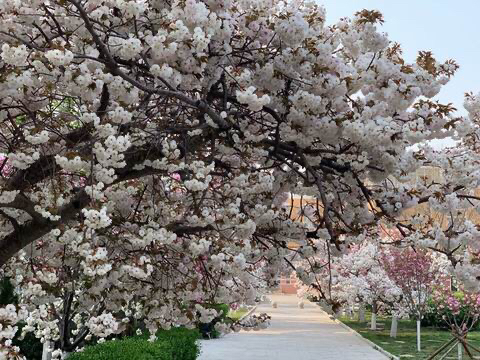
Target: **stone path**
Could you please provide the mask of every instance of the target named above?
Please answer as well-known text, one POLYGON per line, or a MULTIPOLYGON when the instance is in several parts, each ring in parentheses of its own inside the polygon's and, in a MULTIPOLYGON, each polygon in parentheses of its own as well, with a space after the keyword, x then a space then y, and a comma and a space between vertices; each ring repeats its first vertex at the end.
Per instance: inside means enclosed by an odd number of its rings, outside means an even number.
POLYGON ((330 319, 317 305, 307 302, 304 309, 297 308, 298 300, 297 296, 281 295, 273 295, 269 297, 279 305, 275 310, 271 305, 262 305, 257 308, 256 313, 266 312, 272 317, 271 326, 265 330, 244 332, 228 335, 217 340, 202 341, 202 354, 199 360, 331 360, 386 360, 386 356, 375 350, 355 335, 330 319))

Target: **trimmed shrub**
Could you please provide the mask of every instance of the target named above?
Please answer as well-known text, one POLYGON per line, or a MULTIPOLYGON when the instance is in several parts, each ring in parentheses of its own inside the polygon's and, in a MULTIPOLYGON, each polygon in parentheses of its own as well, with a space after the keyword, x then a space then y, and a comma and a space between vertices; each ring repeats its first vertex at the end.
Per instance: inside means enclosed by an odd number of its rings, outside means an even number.
POLYGON ((120 340, 114 340, 92 346, 87 346, 84 351, 75 353, 70 356, 68 360, 194 360, 198 357, 200 350, 197 341, 199 336, 197 331, 183 328, 177 328, 167 331, 160 331, 157 335, 158 339, 153 342, 149 342, 146 335, 135 337, 131 337, 120 340))

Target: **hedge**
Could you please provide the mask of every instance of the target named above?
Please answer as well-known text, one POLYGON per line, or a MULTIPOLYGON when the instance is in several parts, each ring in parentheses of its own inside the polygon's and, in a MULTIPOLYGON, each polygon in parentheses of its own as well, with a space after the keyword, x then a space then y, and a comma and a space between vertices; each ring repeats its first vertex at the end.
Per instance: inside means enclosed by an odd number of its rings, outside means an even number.
POLYGON ((70 356, 68 360, 194 360, 199 356, 200 350, 197 341, 199 335, 197 331, 183 328, 177 328, 167 331, 160 331, 157 335, 158 339, 153 342, 149 342, 145 336, 133 337, 110 341, 92 346, 87 346, 84 351, 75 353, 70 356))

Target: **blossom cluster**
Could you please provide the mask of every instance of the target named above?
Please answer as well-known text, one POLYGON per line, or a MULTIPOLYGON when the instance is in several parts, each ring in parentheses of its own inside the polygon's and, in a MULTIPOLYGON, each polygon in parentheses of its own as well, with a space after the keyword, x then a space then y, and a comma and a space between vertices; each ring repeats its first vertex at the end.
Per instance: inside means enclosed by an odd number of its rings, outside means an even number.
POLYGON ((470 329, 475 326, 480 318, 480 294, 476 292, 471 292, 461 289, 453 292, 450 282, 444 282, 446 283, 437 285, 432 295, 432 304, 434 312, 440 315, 445 323, 455 331, 465 331, 465 329, 470 329))

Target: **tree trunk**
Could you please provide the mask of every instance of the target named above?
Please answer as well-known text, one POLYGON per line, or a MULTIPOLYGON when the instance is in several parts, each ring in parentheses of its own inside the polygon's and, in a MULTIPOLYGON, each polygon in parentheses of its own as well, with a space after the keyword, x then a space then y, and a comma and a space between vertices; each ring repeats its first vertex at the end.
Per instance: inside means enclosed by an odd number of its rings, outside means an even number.
POLYGON ((398 320, 396 316, 393 316, 392 319, 390 334, 391 339, 392 338, 396 338, 397 334, 398 322, 398 320))
POLYGON ((358 321, 361 322, 365 322, 365 307, 363 303, 362 302, 359 306, 358 321))
POLYGON ((371 320, 371 330, 377 330, 376 323, 376 314, 372 313, 371 320))
POLYGON ((420 327, 421 323, 420 319, 417 319, 417 351, 421 352, 421 348, 420 327))
POLYGON ((371 326, 371 330, 375 330, 377 329, 376 324, 377 306, 375 302, 374 302, 372 306, 371 326))
POLYGON ((42 360, 51 360, 51 344, 49 340, 47 340, 43 343, 42 360))

